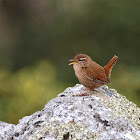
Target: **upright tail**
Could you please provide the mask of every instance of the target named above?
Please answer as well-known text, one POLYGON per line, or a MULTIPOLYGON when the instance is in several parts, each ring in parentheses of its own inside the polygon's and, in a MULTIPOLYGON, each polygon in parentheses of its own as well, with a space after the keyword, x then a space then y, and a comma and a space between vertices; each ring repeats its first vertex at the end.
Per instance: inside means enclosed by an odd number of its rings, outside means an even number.
POLYGON ((118 56, 115 55, 109 62, 106 66, 104 66, 105 69, 107 73, 108 78, 110 78, 111 72, 113 67, 116 63, 118 59, 118 56))

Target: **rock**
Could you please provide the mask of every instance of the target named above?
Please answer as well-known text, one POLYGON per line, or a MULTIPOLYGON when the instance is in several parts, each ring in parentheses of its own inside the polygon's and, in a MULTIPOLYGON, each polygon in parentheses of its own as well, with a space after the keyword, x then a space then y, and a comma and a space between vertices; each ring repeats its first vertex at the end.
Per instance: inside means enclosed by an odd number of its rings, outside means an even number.
POLYGON ((10 124, 3 122, 0 121, 0 140, 10 140, 10 136, 11 138, 14 134, 14 131, 13 131, 15 127, 15 125, 11 124, 10 124))
POLYGON ((112 140, 140 140, 140 109, 134 103, 130 102, 123 96, 118 93, 114 89, 110 89, 106 86, 103 86, 97 89, 93 92, 89 92, 90 96, 72 96, 85 92, 85 87, 79 84, 78 83, 75 87, 71 87, 67 88, 64 92, 60 93, 57 98, 55 98, 48 102, 42 110, 35 113, 33 115, 22 118, 16 126, 9 124, 4 123, 2 127, 8 127, 4 131, 0 128, 0 138, 6 140, 10 139, 19 140, 78 140, 112 140))

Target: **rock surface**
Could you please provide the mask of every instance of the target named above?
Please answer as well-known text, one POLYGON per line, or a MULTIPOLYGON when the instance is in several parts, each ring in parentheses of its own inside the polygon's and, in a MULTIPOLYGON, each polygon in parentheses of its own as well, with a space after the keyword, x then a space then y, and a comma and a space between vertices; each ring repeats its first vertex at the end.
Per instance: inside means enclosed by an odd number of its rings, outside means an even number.
POLYGON ((35 113, 30 116, 27 116, 21 119, 17 125, 8 124, 0 121, 0 140, 13 140, 11 139, 18 140, 140 140, 140 108, 136 107, 134 103, 130 102, 123 96, 118 93, 113 89, 108 89, 107 85, 99 88, 93 92, 89 92, 90 96, 72 96, 85 92, 85 87, 79 84, 78 83, 75 87, 71 87, 67 88, 64 92, 60 93, 57 98, 55 98, 48 102, 42 110, 35 113))
POLYGON ((11 138, 14 134, 14 130, 15 126, 16 125, 10 124, 3 122, 0 121, 0 140, 10 140, 10 136, 11 138))

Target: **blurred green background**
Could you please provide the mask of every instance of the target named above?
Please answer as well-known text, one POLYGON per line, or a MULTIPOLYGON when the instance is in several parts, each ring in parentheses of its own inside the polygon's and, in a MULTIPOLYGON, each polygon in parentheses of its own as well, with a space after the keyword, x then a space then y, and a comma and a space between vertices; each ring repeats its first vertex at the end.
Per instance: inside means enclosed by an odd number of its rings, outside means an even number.
POLYGON ((107 86, 115 89, 139 106, 140 106, 140 15, 140 0, 131 1, 133 0, 61 0, 0 0, 0 120, 10 123, 17 123, 19 119, 26 115, 29 115, 43 108, 46 102, 55 97, 66 88, 70 86, 74 86, 78 81, 74 74, 73 68, 68 66, 68 60, 72 58, 79 53, 83 53, 87 54, 95 61, 103 66, 106 65, 115 54, 119 56, 119 60, 113 69, 111 77, 112 84, 107 86))

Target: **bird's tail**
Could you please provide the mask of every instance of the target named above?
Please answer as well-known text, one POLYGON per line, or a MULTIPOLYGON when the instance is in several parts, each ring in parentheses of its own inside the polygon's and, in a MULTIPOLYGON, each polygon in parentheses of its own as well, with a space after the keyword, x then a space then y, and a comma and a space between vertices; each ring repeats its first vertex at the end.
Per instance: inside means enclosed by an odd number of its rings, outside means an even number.
POLYGON ((118 56, 115 55, 109 62, 106 66, 104 66, 105 69, 107 73, 108 78, 110 78, 111 72, 113 67, 116 63, 118 59, 118 56))

